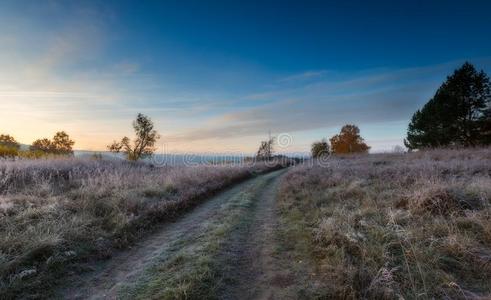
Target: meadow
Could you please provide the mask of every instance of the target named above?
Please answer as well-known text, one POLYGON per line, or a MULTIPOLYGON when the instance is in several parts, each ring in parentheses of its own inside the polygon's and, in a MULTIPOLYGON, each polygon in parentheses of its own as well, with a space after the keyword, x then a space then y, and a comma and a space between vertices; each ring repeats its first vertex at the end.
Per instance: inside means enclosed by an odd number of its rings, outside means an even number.
POLYGON ((216 192, 256 174, 279 168, 279 164, 254 163, 238 165, 224 165, 176 166, 156 167, 150 164, 124 161, 70 158, 0 161, 0 294, 2 298, 29 297, 41 297, 56 285, 61 277, 72 272, 83 272, 81 263, 108 258, 117 250, 129 246, 161 223, 171 220, 216 192))
MULTIPOLYGON (((271 174, 278 177, 278 191, 264 175, 253 184, 236 186, 232 194, 216 198, 196 212, 183 213, 207 200, 212 195, 248 178, 284 167, 281 162, 178 166, 157 167, 149 163, 72 157, 31 160, 0 160, 0 295, 4 298, 40 298, 52 296, 71 275, 90 273, 101 262, 151 236, 153 232, 166 232, 162 225, 169 221, 179 221, 190 228, 167 228, 174 231, 175 240, 164 240, 162 256, 154 269, 148 265, 135 286, 126 285, 121 295, 140 297, 162 295, 172 299, 178 296, 215 294, 234 263, 227 260, 249 259, 226 249, 248 249, 254 254, 257 235, 271 243, 273 265, 286 271, 288 287, 276 286, 277 291, 307 299, 413 299, 417 298, 460 299, 485 299, 491 295, 491 148, 426 150, 409 153, 333 155, 297 165, 284 172, 271 174), (267 189, 277 198, 269 204, 271 211, 267 218, 261 218, 264 196, 267 189), (267 222, 273 229, 267 234, 259 232, 267 222), (190 259, 174 261, 182 256, 190 259)), ((241 272, 235 274, 237 282, 247 279, 241 272)), ((251 281, 251 291, 261 282, 251 281)), ((264 256, 264 252, 257 252, 254 259, 264 256)), ((262 271, 271 267, 260 265, 262 271)), ((268 284, 275 283, 276 274, 268 284)))
POLYGON ((280 188, 278 202, 280 214, 282 239, 286 249, 294 253, 295 261, 308 261, 308 285, 303 293, 305 298, 352 299, 357 298, 380 299, 414 299, 418 298, 455 299, 490 299, 491 291, 491 152, 489 148, 433 150, 401 154, 383 154, 339 156, 293 168, 284 177, 280 188))

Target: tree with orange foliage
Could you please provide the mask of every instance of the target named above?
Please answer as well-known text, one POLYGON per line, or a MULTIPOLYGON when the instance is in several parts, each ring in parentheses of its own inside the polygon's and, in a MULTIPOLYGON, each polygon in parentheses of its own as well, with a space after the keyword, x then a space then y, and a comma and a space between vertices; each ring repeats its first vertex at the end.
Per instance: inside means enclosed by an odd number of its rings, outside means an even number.
POLYGON ((330 140, 332 152, 335 154, 363 153, 367 153, 370 148, 364 141, 364 139, 360 136, 360 132, 359 128, 355 125, 348 124, 342 127, 340 134, 334 135, 330 140))

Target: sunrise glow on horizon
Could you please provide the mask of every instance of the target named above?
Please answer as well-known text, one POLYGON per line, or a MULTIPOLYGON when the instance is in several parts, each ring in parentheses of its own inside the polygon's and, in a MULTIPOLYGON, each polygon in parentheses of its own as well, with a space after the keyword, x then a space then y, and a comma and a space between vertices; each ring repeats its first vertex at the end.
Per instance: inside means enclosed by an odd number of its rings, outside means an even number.
POLYGON ((345 124, 357 124, 372 151, 385 151, 402 144, 411 115, 432 97, 447 75, 467 60, 491 74, 491 40, 489 36, 489 2, 464 7, 463 3, 447 1, 444 9, 436 1, 431 3, 412 1, 405 3, 352 1, 344 4, 325 1, 312 3, 292 2, 287 8, 277 3, 200 2, 148 2, 144 4, 127 1, 2 1, 0 9, 0 133, 10 134, 23 144, 29 144, 36 139, 53 136, 56 131, 65 130, 76 142, 74 149, 101 151, 110 143, 125 135, 132 136, 131 122, 140 111, 152 118, 161 136, 158 148, 171 152, 233 152, 253 153, 261 140, 270 135, 289 134, 293 142, 283 152, 309 152, 312 141, 331 137, 345 124), (447 22, 451 18, 460 22, 447 22))

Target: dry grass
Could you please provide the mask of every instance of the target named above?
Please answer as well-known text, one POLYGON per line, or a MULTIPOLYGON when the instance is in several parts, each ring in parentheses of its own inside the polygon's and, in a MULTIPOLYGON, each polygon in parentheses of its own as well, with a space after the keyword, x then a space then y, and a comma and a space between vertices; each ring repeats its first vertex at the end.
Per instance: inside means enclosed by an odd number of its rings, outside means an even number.
POLYGON ((42 297, 56 283, 58 278, 68 270, 77 271, 78 262, 109 257, 116 248, 125 246, 131 243, 156 224, 174 217, 207 196, 233 183, 252 176, 254 172, 264 172, 278 167, 261 164, 238 166, 153 167, 147 164, 129 163, 121 161, 104 161, 76 159, 0 161, 0 298, 29 297, 42 297))
POLYGON ((312 278, 314 290, 311 294, 321 298, 337 298, 408 299, 421 298, 482 299, 491 297, 491 148, 480 149, 427 151, 408 154, 387 154, 333 158, 327 166, 311 165, 299 166, 289 171, 282 182, 279 204, 287 238, 291 236, 292 246, 301 255, 309 256, 312 266, 312 278))

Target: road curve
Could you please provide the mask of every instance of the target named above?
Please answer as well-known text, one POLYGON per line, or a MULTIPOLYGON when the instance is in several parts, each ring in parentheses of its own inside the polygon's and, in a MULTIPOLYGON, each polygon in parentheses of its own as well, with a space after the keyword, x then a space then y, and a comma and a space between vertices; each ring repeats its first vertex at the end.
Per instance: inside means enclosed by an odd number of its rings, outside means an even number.
MULTIPOLYGON (((261 189, 255 192, 257 203, 254 207, 254 220, 250 226, 262 234, 251 236, 244 232, 234 233, 244 237, 235 238, 241 245, 229 243, 229 253, 222 252, 225 256, 232 253, 234 247, 242 247, 246 252, 237 253, 236 265, 244 264, 251 255, 261 258, 249 268, 249 273, 255 275, 237 279, 242 284, 230 286, 226 286, 221 298, 229 298, 246 288, 255 291, 248 298, 269 299, 271 292, 268 286, 274 274, 271 265, 272 222, 274 222, 274 201, 278 179, 285 170, 280 170, 248 180, 229 189, 213 197, 184 215, 174 222, 165 224, 153 234, 136 244, 130 249, 120 252, 107 261, 91 266, 94 270, 71 279, 71 283, 59 291, 59 297, 66 299, 118 299, 121 288, 136 282, 146 269, 163 260, 172 253, 172 246, 184 238, 189 240, 203 232, 206 221, 220 216, 220 211, 224 205, 234 197, 249 190, 261 189)), ((244 276, 241 272, 237 272, 231 276, 244 276)), ((235 273, 231 268, 225 268, 235 273)), ((235 239, 232 235, 231 240, 235 239)))

